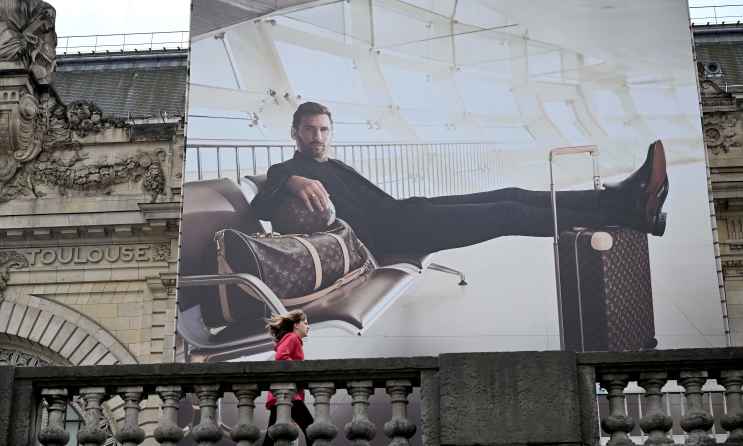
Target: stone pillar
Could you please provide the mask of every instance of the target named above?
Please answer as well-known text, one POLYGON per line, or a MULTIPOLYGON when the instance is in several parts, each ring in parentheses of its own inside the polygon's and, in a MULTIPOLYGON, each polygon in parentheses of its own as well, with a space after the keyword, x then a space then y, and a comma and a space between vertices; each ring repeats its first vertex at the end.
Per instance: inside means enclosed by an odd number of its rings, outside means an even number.
POLYGON ((49 415, 48 420, 48 424, 42 429, 38 436, 39 442, 44 446, 65 446, 69 440, 69 434, 65 431, 64 426, 65 415, 68 401, 68 393, 66 389, 58 389, 42 389, 41 393, 42 397, 47 402, 49 415))
POLYGON ((590 444, 590 440, 582 437, 581 400, 575 352, 549 352, 456 353, 440 355, 438 378, 439 398, 440 444, 458 446, 484 444, 556 444, 569 445, 590 444))
POLYGON ((373 393, 374 389, 372 381, 353 381, 348 383, 348 393, 352 396, 353 416, 351 421, 345 425, 345 434, 347 439, 351 441, 354 446, 369 446, 371 441, 376 435, 376 426, 369 420, 368 415, 369 397, 373 393))
POLYGON ((330 416, 330 402, 331 398, 335 393, 335 387, 333 383, 309 383, 309 389, 315 400, 314 406, 315 408, 315 421, 307 428, 308 443, 314 446, 330 446, 338 431, 337 427, 334 425, 330 416))
POLYGON ((663 372, 649 372, 640 374, 639 385, 645 389, 645 414, 640 420, 640 426, 648 436, 645 445, 654 446, 672 445, 674 442, 668 433, 672 427, 673 423, 673 419, 664 412, 662 408, 662 396, 661 389, 666 383, 668 379, 667 373, 663 372))
POLYGON ((607 446, 634 446, 634 442, 629 438, 629 434, 634 427, 635 423, 633 419, 626 414, 624 390, 629 382, 629 375, 625 374, 605 374, 600 377, 601 385, 608 390, 608 397, 610 414, 601 420, 601 426, 610 436, 607 446))
POLYGON ((704 408, 701 388, 708 378, 707 372, 701 371, 681 371, 678 381, 684 388, 687 404, 687 412, 682 418, 680 424, 682 428, 687 434, 685 444, 689 446, 711 446, 715 445, 715 441, 708 433, 709 429, 713 426, 714 422, 712 417, 704 408))
POLYGON ((124 406, 125 416, 124 425, 118 431, 116 435, 116 440, 123 446, 137 446, 144 440, 145 436, 144 430, 139 427, 140 402, 143 394, 143 387, 139 386, 133 386, 129 387, 119 387, 117 391, 124 401, 124 406))
POLYGON ((743 406, 741 398, 741 387, 743 384, 743 370, 723 370, 720 375, 719 381, 725 388, 727 407, 726 413, 721 418, 721 426, 728 431, 729 435, 725 443, 727 446, 743 446, 743 406))
POLYGON ((291 414, 292 401, 297 389, 296 385, 292 383, 277 383, 270 386, 271 391, 277 399, 276 407, 277 415, 277 420, 275 424, 268 429, 269 436, 273 439, 276 446, 290 446, 293 441, 299 436, 299 430, 292 421, 291 414))
POLYGON ((260 438, 260 430, 256 425, 254 419, 255 399, 260 393, 257 385, 253 384, 236 384, 231 387, 238 400, 238 424, 232 433, 232 439, 236 442, 238 446, 253 446, 260 438))
POLYGON ((182 394, 181 386, 157 386, 156 390, 162 401, 162 414, 158 426, 155 430, 154 437, 161 445, 170 446, 175 446, 184 436, 183 431, 177 424, 178 408, 178 404, 182 394))
POLYGON ((216 421, 216 413, 217 401, 219 397, 219 384, 212 385, 199 385, 195 386, 195 392, 198 398, 200 409, 200 423, 193 428, 192 435, 200 446, 212 446, 222 439, 223 433, 216 421))
POLYGON ((78 440, 82 446, 100 446, 107 440, 107 434, 99 427, 99 423, 103 416, 101 404, 105 396, 105 388, 101 387, 88 387, 80 389, 80 394, 85 403, 84 415, 85 424, 78 434, 78 440))
POLYGON ((391 399, 392 411, 392 418, 384 426, 384 431, 386 436, 391 439, 390 446, 409 446, 409 439, 416 433, 416 426, 408 419, 407 414, 408 396, 412 390, 412 383, 408 380, 390 380, 386 382, 386 390, 391 399))

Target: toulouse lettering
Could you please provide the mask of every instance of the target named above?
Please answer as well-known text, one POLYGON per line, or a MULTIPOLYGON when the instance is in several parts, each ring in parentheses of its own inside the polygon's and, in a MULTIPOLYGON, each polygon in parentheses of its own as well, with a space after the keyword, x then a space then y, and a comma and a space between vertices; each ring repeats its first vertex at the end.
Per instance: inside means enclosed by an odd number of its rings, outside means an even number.
POLYGON ((30 266, 47 265, 55 264, 72 265, 95 264, 105 261, 110 263, 121 262, 149 262, 154 260, 150 254, 151 250, 151 246, 115 246, 97 247, 69 247, 47 248, 33 248, 25 251, 30 266))

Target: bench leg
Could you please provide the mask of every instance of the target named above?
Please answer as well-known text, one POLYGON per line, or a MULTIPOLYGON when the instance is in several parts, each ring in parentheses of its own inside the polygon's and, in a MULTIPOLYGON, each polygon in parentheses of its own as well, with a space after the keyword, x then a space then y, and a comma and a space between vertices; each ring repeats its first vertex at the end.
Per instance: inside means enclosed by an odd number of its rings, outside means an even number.
POLYGON ((454 275, 459 276, 460 280, 459 285, 462 286, 467 285, 464 273, 462 272, 437 263, 432 263, 427 267, 432 270, 454 275))

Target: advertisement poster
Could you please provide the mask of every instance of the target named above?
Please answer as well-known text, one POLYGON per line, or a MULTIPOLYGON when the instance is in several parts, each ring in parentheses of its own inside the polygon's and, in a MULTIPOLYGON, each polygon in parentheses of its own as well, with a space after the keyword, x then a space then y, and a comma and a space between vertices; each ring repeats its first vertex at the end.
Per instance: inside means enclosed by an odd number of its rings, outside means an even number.
MULTIPOLYGON (((307 359, 431 355, 450 352, 560 350, 562 330, 566 348, 594 350, 725 346, 713 246, 703 137, 686 2, 484 1, 354 1, 285 2, 275 11, 256 1, 255 10, 229 15, 227 3, 201 1, 193 9, 189 107, 179 297, 179 333, 187 345, 186 361, 272 359, 274 343, 265 330, 265 319, 275 312, 304 309, 312 328, 303 348, 307 359), (350 225, 374 255, 371 267, 355 256, 364 250, 347 238, 338 284, 329 274, 337 255, 318 274, 310 247, 295 264, 249 248, 245 236, 266 231, 285 232, 269 226, 264 214, 297 206, 286 180, 292 175, 320 181, 335 202, 336 216, 350 225), (557 297, 550 186, 551 175, 558 191, 585 191, 557 196, 561 232, 582 228, 560 237, 562 298, 557 297), (301 144, 336 161, 298 167, 294 152, 301 144), (305 102, 321 103, 331 113, 309 114, 320 121, 292 123, 293 113, 305 102), (577 146, 593 152, 570 154, 552 149, 577 146), (226 255, 218 260, 216 239, 226 255)), ((312 236, 252 237, 252 243, 280 246, 305 246, 312 236)), ((320 263, 330 238, 347 237, 339 232, 319 244, 320 263)))

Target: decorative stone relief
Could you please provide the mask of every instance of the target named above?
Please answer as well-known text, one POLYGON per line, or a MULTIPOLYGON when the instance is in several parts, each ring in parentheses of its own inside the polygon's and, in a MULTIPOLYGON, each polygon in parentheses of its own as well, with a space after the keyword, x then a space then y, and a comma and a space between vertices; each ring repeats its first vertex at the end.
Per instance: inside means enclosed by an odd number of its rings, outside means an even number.
POLYGON ((713 113, 705 114, 704 125, 704 136, 709 150, 715 155, 719 155, 723 153, 727 153, 733 148, 740 148, 741 144, 740 139, 737 134, 737 116, 730 113, 715 112, 713 113))
POLYGON ((22 67, 31 71, 39 84, 47 84, 51 82, 55 65, 55 54, 57 39, 54 27, 56 13, 54 8, 46 2, 39 0, 4 0, 3 11, 8 16, 0 21, 0 62, 8 61, 20 63, 22 67))
POLYGON ((37 184, 44 184, 57 186, 63 196, 68 190, 89 191, 98 194, 108 194, 113 185, 131 182, 141 182, 145 191, 150 194, 152 201, 156 200, 159 195, 163 193, 165 184, 165 176, 160 162, 161 154, 140 153, 109 162, 79 165, 78 162, 84 159, 78 152, 74 152, 71 157, 69 153, 57 153, 50 155, 43 154, 30 169, 31 181, 29 185, 36 196, 42 195, 33 186, 37 184))
POLYGON ((160 243, 162 244, 157 244, 153 246, 153 252, 152 261, 166 261, 169 259, 171 252, 169 243, 160 243))
POLYGON ((50 365, 48 362, 31 354, 24 352, 2 348, 0 348, 0 365, 21 366, 28 366, 32 367, 39 366, 46 366, 50 365))
POLYGON ((707 79, 702 73, 699 78, 700 92, 702 98, 703 104, 705 108, 730 108, 735 106, 735 99, 732 94, 722 89, 714 80, 707 79))
POLYGON ((0 251, 0 297, 2 297, 3 292, 7 287, 7 283, 9 279, 9 270, 13 268, 28 268, 28 261, 26 257, 17 251, 9 250, 4 251, 0 251))
POLYGON ((63 196, 72 190, 100 194, 110 193, 113 185, 125 183, 140 183, 153 202, 163 193, 166 181, 163 164, 167 157, 167 152, 139 153, 118 159, 90 160, 82 151, 82 139, 110 128, 130 128, 131 124, 125 120, 104 117, 103 111, 90 101, 75 101, 66 105, 60 102, 50 85, 55 65, 56 33, 54 29, 55 9, 42 0, 4 0, 0 9, 0 73, 5 81, 0 88, 0 203, 22 196, 42 197, 48 190, 40 185, 56 187, 63 196))

